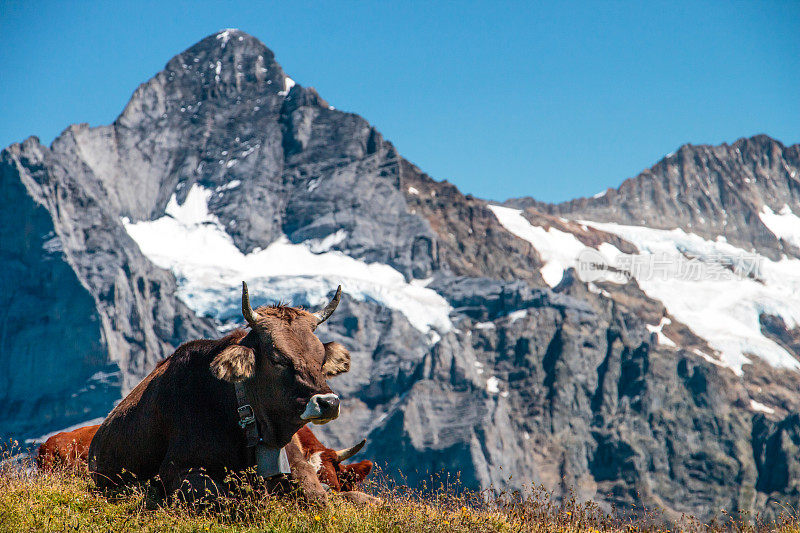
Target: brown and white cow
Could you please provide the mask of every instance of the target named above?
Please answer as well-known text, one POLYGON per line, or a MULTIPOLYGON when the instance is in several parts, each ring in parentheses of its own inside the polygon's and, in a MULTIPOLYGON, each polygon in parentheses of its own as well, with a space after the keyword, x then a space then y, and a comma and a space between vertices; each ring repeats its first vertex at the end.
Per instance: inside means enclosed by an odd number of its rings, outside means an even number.
POLYGON ((55 466, 60 466, 78 471, 86 471, 88 453, 91 441, 100 425, 93 425, 76 429, 72 431, 58 433, 50 437, 39 447, 36 461, 39 468, 46 470, 52 470, 55 466))
MULTIPOLYGON (((247 403, 253 407, 263 445, 276 451, 288 444, 296 432, 308 422, 326 423, 339 415, 339 399, 325 382, 327 378, 349 370, 350 356, 344 347, 334 342, 323 344, 313 331, 333 313, 341 297, 341 287, 326 307, 317 313, 286 306, 251 308, 246 284, 242 284, 242 312, 250 330, 236 330, 221 339, 192 341, 181 346, 150 373, 108 416, 92 439, 89 451, 89 471, 96 484, 101 488, 147 480, 159 475, 167 495, 179 490, 181 498, 191 501, 225 491, 226 471, 243 471, 252 465, 245 435, 239 425, 238 406, 234 383, 242 382, 247 403)), ((325 494, 315 477, 300 474, 300 489, 310 500, 325 500, 325 494)))
POLYGON ((308 426, 304 426, 296 434, 300 442, 304 458, 316 469, 317 476, 320 482, 326 484, 334 490, 342 492, 353 491, 368 475, 372 471, 373 463, 368 460, 363 460, 357 463, 346 465, 341 462, 349 459, 361 450, 367 441, 362 441, 354 446, 343 450, 334 450, 323 445, 316 437, 308 426))

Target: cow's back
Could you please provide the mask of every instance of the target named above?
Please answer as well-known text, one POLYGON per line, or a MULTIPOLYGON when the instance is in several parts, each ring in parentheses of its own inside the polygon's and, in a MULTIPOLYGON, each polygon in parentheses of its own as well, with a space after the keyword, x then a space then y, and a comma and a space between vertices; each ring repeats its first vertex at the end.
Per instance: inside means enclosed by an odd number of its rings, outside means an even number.
POLYGON ((97 431, 89 451, 89 471, 99 487, 147 480, 157 474, 175 477, 179 469, 187 465, 224 473, 225 469, 240 470, 246 466, 247 458, 244 436, 238 425, 237 405, 233 385, 218 379, 210 372, 210 362, 223 348, 240 339, 245 333, 237 329, 222 339, 191 341, 182 345, 169 357, 158 365, 109 415, 97 431))
POLYGON ((86 465, 90 443, 100 425, 94 425, 76 429, 72 431, 59 433, 51 437, 39 447, 37 458, 37 463, 40 468, 51 469, 58 465, 74 468, 84 468, 86 465))
POLYGON ((140 480, 144 481, 155 475, 166 451, 167 437, 159 407, 160 389, 166 385, 164 376, 170 365, 170 360, 166 359, 114 408, 98 429, 92 440, 89 450, 89 471, 97 486, 103 487, 140 480))

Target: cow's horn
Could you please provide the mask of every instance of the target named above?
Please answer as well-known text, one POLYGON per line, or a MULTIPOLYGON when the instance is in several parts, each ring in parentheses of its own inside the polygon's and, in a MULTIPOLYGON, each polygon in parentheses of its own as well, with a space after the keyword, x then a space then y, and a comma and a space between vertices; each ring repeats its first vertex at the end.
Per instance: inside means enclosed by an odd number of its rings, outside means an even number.
POLYGON ((252 308, 250 304, 247 284, 243 280, 242 285, 242 312, 243 316, 249 325, 254 326, 258 320, 258 316, 252 308))
POLYGON ((349 459, 357 453, 363 448, 366 443, 366 439, 363 439, 361 442, 349 448, 341 450, 336 450, 337 461, 343 461, 349 459))
POLYGON ((337 288, 337 289, 335 294, 328 304, 320 311, 313 313, 317 320, 317 326, 325 321, 330 317, 337 307, 340 301, 341 295, 341 284, 337 288))

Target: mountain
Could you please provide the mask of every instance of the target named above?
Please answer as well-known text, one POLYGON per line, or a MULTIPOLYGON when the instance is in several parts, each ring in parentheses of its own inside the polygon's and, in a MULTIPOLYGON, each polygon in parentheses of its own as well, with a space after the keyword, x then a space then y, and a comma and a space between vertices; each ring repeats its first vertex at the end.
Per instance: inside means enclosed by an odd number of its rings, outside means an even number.
POLYGON ((506 205, 518 207, 533 207, 546 213, 566 217, 649 227, 659 229, 681 228, 708 239, 722 237, 739 248, 757 251, 775 261, 783 255, 800 258, 800 233, 784 233, 769 222, 786 209, 800 210, 800 144, 787 147, 765 135, 740 139, 731 145, 709 146, 684 145, 635 178, 627 180, 617 189, 610 189, 591 198, 583 198, 556 205, 545 205, 529 198, 509 200, 506 205))
POLYGON ((345 295, 338 311, 319 331, 321 339, 343 342, 352 352, 352 371, 331 381, 344 400, 340 420, 318 429, 323 442, 339 447, 367 437, 366 455, 415 486, 444 469, 471 487, 519 488, 540 482, 559 497, 569 494, 630 510, 642 505, 663 507, 669 517, 685 512, 705 517, 723 510, 779 513, 776 501, 797 506, 800 382, 800 309, 792 299, 800 287, 798 175, 799 151, 762 135, 720 147, 686 146, 641 175, 602 196, 553 206, 525 198, 495 206, 433 179, 407 160, 362 117, 335 109, 314 90, 292 81, 263 44, 240 30, 225 30, 206 38, 169 61, 164 69, 138 88, 117 120, 107 127, 69 126, 48 148, 32 137, 0 154, 0 178, 5 197, 0 223, 0 261, 3 265, 0 346, 0 433, 25 440, 101 417, 183 340, 216 336, 239 322, 239 282, 247 279, 256 305, 278 300, 309 306, 321 304, 341 282, 345 295))

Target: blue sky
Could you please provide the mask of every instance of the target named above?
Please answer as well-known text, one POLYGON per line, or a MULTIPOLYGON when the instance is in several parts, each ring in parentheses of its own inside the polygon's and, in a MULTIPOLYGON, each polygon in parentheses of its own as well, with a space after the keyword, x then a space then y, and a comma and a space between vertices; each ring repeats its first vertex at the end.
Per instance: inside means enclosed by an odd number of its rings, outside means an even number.
POLYGON ((273 50, 286 72, 302 85, 314 86, 335 107, 361 114, 395 143, 401 153, 437 179, 448 179, 465 192, 493 200, 528 195, 550 202, 591 195, 640 172, 680 145, 731 142, 740 137, 764 132, 789 145, 800 141, 800 2, 440 2, 177 2, 140 0, 136 2, 0 1, 0 146, 37 134, 48 145, 69 123, 107 124, 114 120, 138 85, 163 68, 169 58, 221 28, 236 27, 253 34, 273 50))

